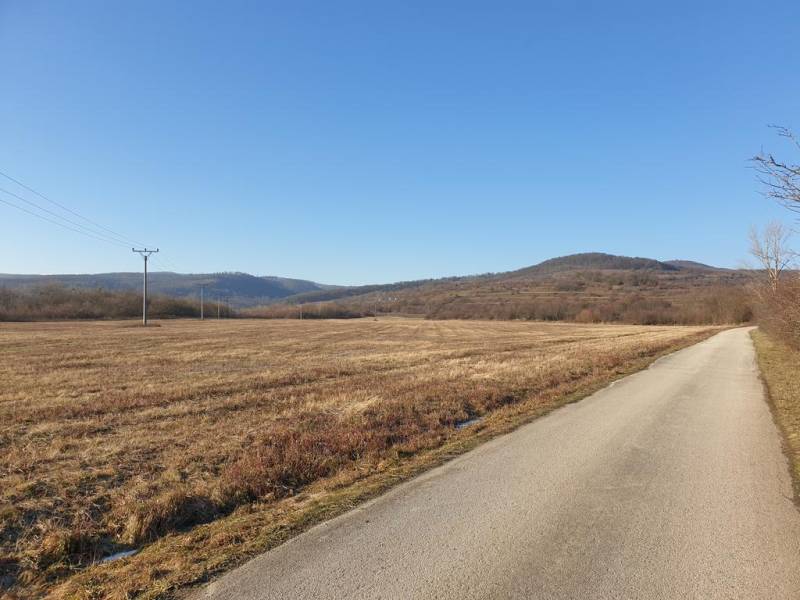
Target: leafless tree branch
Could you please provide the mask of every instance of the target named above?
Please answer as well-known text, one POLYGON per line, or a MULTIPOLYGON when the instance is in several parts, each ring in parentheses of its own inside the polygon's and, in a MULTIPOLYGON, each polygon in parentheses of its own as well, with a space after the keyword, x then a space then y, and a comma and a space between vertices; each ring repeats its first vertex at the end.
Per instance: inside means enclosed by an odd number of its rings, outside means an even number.
MULTIPOLYGON (((777 201, 790 210, 800 213, 800 164, 785 162, 777 159, 770 153, 762 151, 750 159, 758 175, 758 179, 764 188, 764 195, 777 201)), ((796 149, 800 151, 800 141, 791 130, 785 127, 772 125, 771 128, 775 130, 779 136, 787 139, 794 145, 796 149)))

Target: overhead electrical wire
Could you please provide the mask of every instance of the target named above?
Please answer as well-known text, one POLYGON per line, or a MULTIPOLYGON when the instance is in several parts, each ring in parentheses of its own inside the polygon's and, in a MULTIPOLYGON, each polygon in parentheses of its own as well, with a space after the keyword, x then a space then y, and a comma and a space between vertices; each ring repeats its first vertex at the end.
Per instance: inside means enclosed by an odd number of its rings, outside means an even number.
POLYGON ((150 258, 160 265, 166 267, 171 271, 176 273, 180 273, 180 269, 177 268, 172 262, 165 258, 161 255, 154 255, 150 258))
POLYGON ((102 238, 82 230, 74 228, 25 208, 17 205, 2 198, 0 198, 0 202, 43 220, 80 234, 108 243, 124 247, 128 245, 117 241, 113 241, 107 238, 102 238))
POLYGON ((0 175, 11 181, 42 199, 83 220, 97 228, 106 231, 127 244, 132 244, 141 246, 145 246, 146 244, 128 237, 98 223, 60 203, 48 197, 22 182, 4 172, 0 171, 0 175))
MULTIPOLYGON (((15 193, 9 191, 0 187, 0 192, 4 193, 24 202, 29 205, 54 217, 62 220, 80 229, 80 231, 70 227, 71 230, 86 234, 99 239, 127 247, 129 244, 125 241, 93 230, 77 222, 39 205, 15 193)), ((32 211, 26 210, 30 214, 41 217, 43 216, 32 211)), ((17 205, 8 202, 5 203, 15 206, 17 205)), ((51 222, 55 222, 49 219, 45 219, 51 222)), ((62 225, 64 223, 55 223, 62 225)))
MULTIPOLYGON (((0 202, 35 217, 73 232, 120 247, 129 248, 133 245, 146 247, 151 245, 137 241, 100 224, 54 200, 6 173, 0 171, 0 175, 42 199, 93 226, 92 228, 58 213, 16 193, 0 187, 0 192, 23 202, 33 208, 44 213, 50 217, 0 197, 0 202)), ((171 261, 160 255, 154 255, 150 258, 176 273, 181 271, 171 261)))

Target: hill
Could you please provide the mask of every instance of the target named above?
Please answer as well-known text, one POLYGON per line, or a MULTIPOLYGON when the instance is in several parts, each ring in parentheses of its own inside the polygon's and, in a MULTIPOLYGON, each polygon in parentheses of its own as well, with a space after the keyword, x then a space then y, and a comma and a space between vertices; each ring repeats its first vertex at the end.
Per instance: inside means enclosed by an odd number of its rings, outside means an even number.
MULTIPOLYGON (((150 287, 154 294, 195 300, 202 285, 208 302, 221 301, 252 315, 270 317, 317 316, 354 316, 379 313, 416 315, 432 318, 517 319, 598 321, 619 321, 635 323, 716 323, 739 322, 751 318, 745 288, 751 277, 749 271, 722 269, 687 260, 660 261, 648 258, 620 256, 603 253, 582 253, 550 259, 534 265, 507 272, 358 286, 328 286, 305 280, 276 277, 259 277, 242 273, 188 274, 157 272, 151 274, 150 287), (315 310, 300 310, 297 305, 312 305, 315 310)), ((139 291, 141 284, 141 273, 107 273, 91 275, 0 275, 0 288, 17 289, 52 283, 79 289, 103 289, 115 291, 139 291)))
POLYGON ((745 286, 751 276, 749 272, 717 268, 690 261, 664 262, 647 258, 620 256, 602 253, 583 253, 549 259, 535 265, 508 272, 433 280, 424 280, 385 285, 350 287, 301 294, 283 299, 289 303, 318 303, 335 301, 341 309, 352 314, 393 313, 422 315, 429 318, 525 319, 547 320, 618 321, 637 323, 724 323, 750 320, 750 311, 745 286))
POLYGON ((666 264, 674 266, 681 269, 690 269, 710 271, 729 271, 729 269, 721 268, 690 260, 679 260, 675 260, 665 261, 666 264))
POLYGON ((553 258, 542 262, 536 265, 517 270, 509 274, 530 274, 553 273, 574 270, 632 270, 677 271, 682 267, 648 258, 622 256, 596 252, 594 253, 582 253, 553 258))
MULTIPOLYGON (((230 302, 234 306, 249 306, 272 302, 298 294, 335 288, 304 280, 270 276, 260 277, 244 273, 183 274, 159 271, 150 273, 148 277, 149 288, 153 293, 180 298, 198 298, 202 286, 209 301, 219 299, 230 302)), ((0 274, 0 287, 15 290, 48 284, 56 284, 79 289, 102 289, 112 291, 137 291, 141 289, 142 273, 121 272, 117 273, 58 275, 18 275, 0 274)))

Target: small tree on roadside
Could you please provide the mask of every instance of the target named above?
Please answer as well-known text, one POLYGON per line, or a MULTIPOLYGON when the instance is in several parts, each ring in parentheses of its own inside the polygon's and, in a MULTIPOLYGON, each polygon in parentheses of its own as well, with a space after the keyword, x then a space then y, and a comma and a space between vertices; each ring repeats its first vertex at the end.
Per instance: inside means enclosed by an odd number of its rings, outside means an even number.
POLYGON ((776 221, 769 224, 760 233, 754 226, 750 232, 750 254, 756 259, 766 275, 768 286, 772 293, 777 293, 781 277, 785 270, 791 267, 797 255, 790 248, 788 243, 792 232, 781 223, 776 221))
POLYGON ((793 262, 797 255, 789 248, 790 231, 782 223, 774 222, 766 226, 762 233, 755 229, 751 230, 750 239, 751 243, 750 252, 758 261, 763 277, 752 286, 752 296, 755 302, 754 307, 759 324, 764 330, 796 347, 800 347, 800 278, 797 272, 792 270, 793 262))

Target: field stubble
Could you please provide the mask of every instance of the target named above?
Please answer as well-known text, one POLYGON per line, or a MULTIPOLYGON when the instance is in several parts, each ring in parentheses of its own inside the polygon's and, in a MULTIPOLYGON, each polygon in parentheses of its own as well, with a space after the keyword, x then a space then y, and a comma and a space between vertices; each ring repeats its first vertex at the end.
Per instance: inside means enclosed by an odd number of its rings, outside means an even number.
POLYGON ((586 325, 555 323, 429 321, 391 318, 378 321, 172 321, 147 330, 120 323, 1 324, 0 330, 0 596, 27 598, 50 592, 59 597, 162 597, 201 580, 281 541, 314 522, 337 513, 399 481, 642 366, 663 353, 707 337, 717 328, 586 325), (116 563, 97 564, 103 557, 128 548, 142 549, 137 555, 116 563), (461 423, 481 417, 481 422, 461 429, 461 423))

